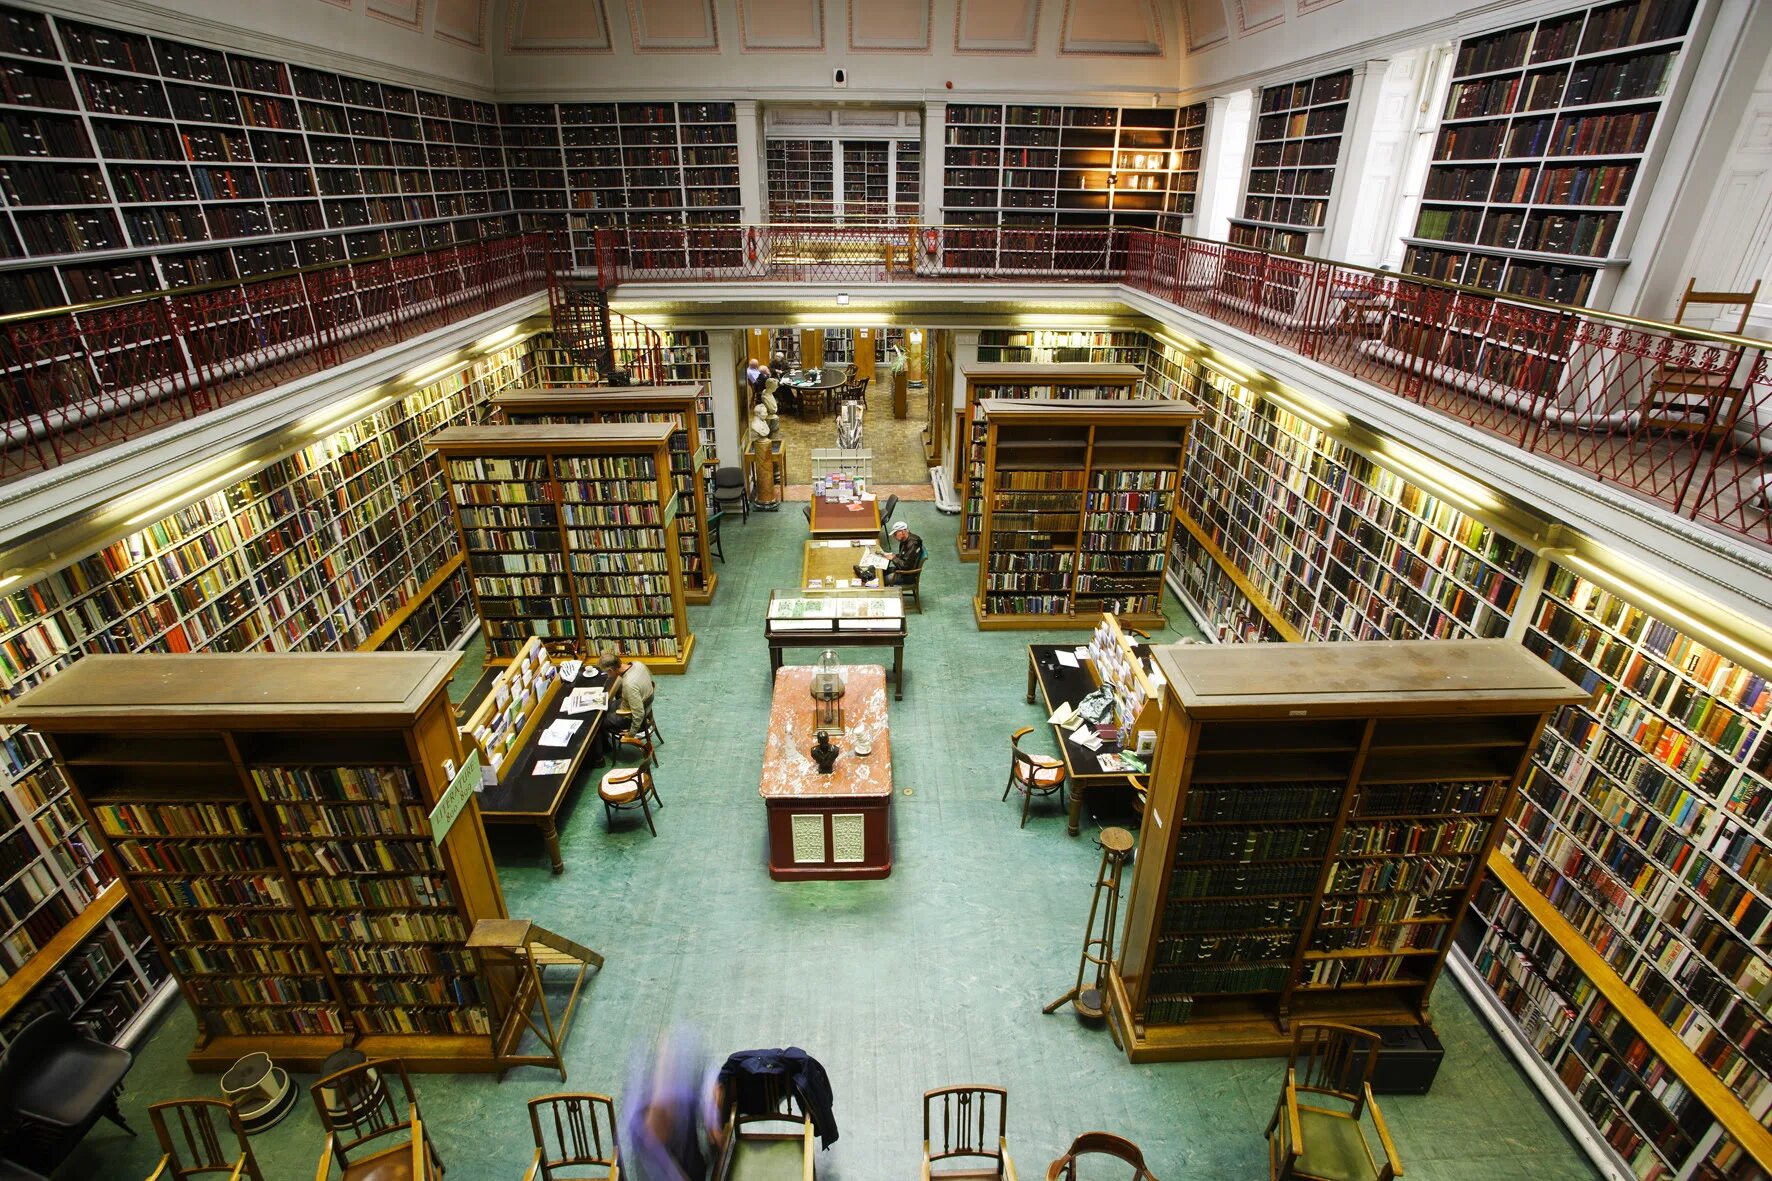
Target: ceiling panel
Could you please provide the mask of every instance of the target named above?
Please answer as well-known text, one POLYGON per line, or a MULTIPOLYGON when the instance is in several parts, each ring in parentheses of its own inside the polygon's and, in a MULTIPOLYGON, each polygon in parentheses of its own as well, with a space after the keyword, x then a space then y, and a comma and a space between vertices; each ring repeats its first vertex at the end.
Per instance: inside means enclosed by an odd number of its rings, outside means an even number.
POLYGON ((1018 54, 1032 54, 1037 46, 1037 31, 1041 5, 1040 0, 957 0, 954 47, 960 52, 1018 54))
POLYGON ((1229 25, 1223 0, 1181 0, 1180 5, 1186 49, 1190 52, 1198 52, 1227 42, 1229 38, 1229 25))
POLYGON ((895 52, 928 52, 931 47, 931 0, 848 0, 849 48, 854 51, 895 52))
POLYGON ((1165 52, 1165 40, 1161 18, 1154 0, 1067 0, 1059 50, 1066 54, 1096 54, 1158 56, 1165 52))
POLYGON ((746 50, 781 51, 821 51, 825 48, 824 0, 737 0, 741 47, 746 50))
POLYGON ((654 53, 717 52, 719 48, 717 21, 713 0, 627 0, 635 54, 654 53))
POLYGON ((366 0, 366 11, 372 16, 413 29, 422 29, 423 17, 423 0, 366 0))
POLYGON ((604 0, 510 0, 506 29, 506 49, 514 53, 605 53, 613 51, 604 0))
POLYGON ((1236 0, 1239 35, 1248 35, 1274 27, 1284 22, 1286 18, 1285 0, 1236 0))
POLYGON ((485 49, 485 27, 489 0, 437 0, 434 21, 434 32, 437 37, 477 49, 485 49))

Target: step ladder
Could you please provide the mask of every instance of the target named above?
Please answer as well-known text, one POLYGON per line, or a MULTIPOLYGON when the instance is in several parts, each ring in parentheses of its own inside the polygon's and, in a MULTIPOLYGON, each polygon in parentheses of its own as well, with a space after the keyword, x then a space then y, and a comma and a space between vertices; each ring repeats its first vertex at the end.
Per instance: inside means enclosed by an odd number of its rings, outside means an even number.
POLYGON ((557 1068, 562 1082, 568 1077, 563 1058, 564 1044, 588 970, 603 967, 604 957, 577 942, 521 919, 486 919, 475 923, 465 946, 476 954, 490 995, 494 1034, 494 1053, 501 1077, 512 1067, 531 1065, 557 1068), (544 988, 546 969, 567 967, 575 973, 563 1007, 556 1017, 544 988), (526 1038, 532 1036, 541 1043, 541 1052, 521 1053, 526 1038))

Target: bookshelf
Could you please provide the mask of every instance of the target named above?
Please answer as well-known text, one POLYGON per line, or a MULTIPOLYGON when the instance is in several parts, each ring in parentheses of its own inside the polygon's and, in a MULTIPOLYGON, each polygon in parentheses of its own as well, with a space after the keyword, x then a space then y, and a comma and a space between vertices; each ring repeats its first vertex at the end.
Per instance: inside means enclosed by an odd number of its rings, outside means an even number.
POLYGON ((984 329, 979 331, 978 360, 980 364, 1108 364, 1142 366, 1147 362, 1148 335, 1140 331, 1093 329, 1069 330, 1037 329, 984 329))
POLYGON ((0 8, 0 57, 6 79, 0 115, 0 312, 25 311, 199 283, 253 278, 306 265, 470 242, 515 232, 495 111, 490 104, 251 56, 189 42, 7 6, 0 8))
MULTIPOLYGON (((1204 104, 1178 108, 948 104, 944 132, 942 220, 950 227, 997 226, 1037 229, 1123 226, 1156 229, 1171 215, 1191 212, 1204 136, 1204 104)), ((969 242, 960 234, 944 247, 943 263, 956 267, 1050 267, 1055 263, 1053 243, 1048 235, 1004 236, 999 247, 969 242)))
POLYGON ((1252 132, 1252 144, 1241 217, 1231 218, 1231 244, 1303 255, 1328 223, 1342 141, 1356 87, 1352 71, 1344 70, 1311 79, 1262 88, 1252 132))
POLYGON ((669 480, 671 422, 594 425, 531 425, 449 428, 430 441, 442 463, 489 654, 511 658, 535 635, 555 647, 590 656, 601 643, 610 642, 659 673, 685 672, 695 643, 687 623, 677 532, 679 519, 688 512, 669 480))
POLYGON ((1286 1052, 1289 1021, 1332 1020, 1358 1025, 1428 1024, 1430 998, 1466 906, 1548 713, 1585 696, 1580 689, 1511 642, 1498 640, 1159 648, 1155 661, 1167 685, 1121 953, 1110 974, 1110 1012, 1132 1061, 1264 1056, 1286 1052))
POLYGON ((766 140, 765 153, 766 182, 770 222, 790 222, 830 220, 835 208, 834 168, 835 144, 829 139, 771 137, 766 140))
POLYGON ((173 995, 168 971, 145 927, 128 903, 126 887, 114 879, 71 922, 50 938, 24 968, 0 983, 0 1043, 9 1043, 16 1032, 42 1013, 58 1011, 96 1040, 130 1046, 145 1032, 162 1003, 173 995))
MULTIPOLYGON (((738 224, 741 206, 735 104, 728 102, 624 102, 616 103, 500 103, 497 109, 500 133, 510 177, 512 203, 523 230, 567 232, 578 269, 596 269, 595 232, 598 228, 738 224)), ((709 237, 693 250, 677 251, 686 266, 729 267, 741 263, 737 234, 732 239, 709 237)))
MULTIPOLYGON (((418 389, 397 395, 356 422, 289 451, 270 453, 255 471, 123 536, 107 534, 57 543, 60 561, 46 568, 35 555, 8 554, 8 565, 25 576, 0 595, 0 694, 10 701, 94 653, 450 647, 475 623, 458 570, 461 560, 435 461, 424 452, 423 437, 447 424, 480 417, 495 390, 525 371, 528 345, 520 340, 418 389)), ((0 896, 11 915, 0 941, 0 968, 13 975, 32 966, 44 945, 85 912, 111 875, 72 796, 66 776, 28 730, 0 729, 0 796, 14 821, 2 839, 16 866, 0 896), (27 841, 42 849, 42 855, 22 865, 27 841)), ((130 995, 122 986, 106 993, 112 999, 130 995)))
MULTIPOLYGON (((1096 363, 982 363, 960 368, 965 382, 964 405, 960 408, 966 442, 963 515, 956 541, 957 556, 966 561, 977 561, 984 520, 983 494, 987 445, 987 430, 982 403, 986 399, 1037 399, 1056 400, 1133 398, 1143 374, 1135 365, 1096 363)), ((1018 334, 1002 333, 1011 340, 1018 334)))
POLYGON ((687 385, 646 387, 553 387, 545 390, 509 389, 494 400, 494 405, 504 423, 515 425, 559 423, 578 424, 663 422, 674 426, 669 438, 670 466, 675 494, 681 507, 676 521, 685 602, 696 606, 712 602, 719 581, 707 547, 706 483, 700 473, 711 457, 697 434, 698 416, 707 396, 704 387, 687 385))
POLYGON ((199 1039, 186 1060, 197 1070, 222 1070, 246 1052, 263 1051, 291 1069, 312 1070, 345 1044, 422 1069, 493 1070, 492 1022, 465 939, 475 921, 506 914, 476 806, 472 802, 445 832, 432 832, 429 815, 449 783, 442 764, 461 759, 446 690, 458 656, 437 654, 95 655, 1 710, 0 722, 29 725, 46 738, 83 812, 89 817, 196 1018, 199 1039))
MULTIPOLYGON (((1577 9, 1460 41, 1420 209, 1403 265, 1404 272, 1493 291, 1579 305, 1595 297, 1607 271, 1625 264, 1632 197, 1653 173, 1666 123, 1660 116, 1684 60, 1698 0, 1630 0, 1577 9)), ((1475 325, 1443 330, 1394 319, 1396 334, 1425 332, 1440 341, 1445 365, 1517 387, 1517 372, 1532 363, 1520 343, 1486 343, 1475 325)))
POLYGON ((1468 962, 1474 990, 1486 991, 1485 1016, 1509 1033, 1526 1066, 1568 1093, 1595 1140, 1605 1143, 1619 1172, 1638 1177, 1692 1176, 1729 1181, 1754 1181, 1772 1162, 1772 1134, 1767 1128, 1770 1101, 1763 1092, 1750 1101, 1722 1081, 1688 1041, 1674 1035, 1558 909, 1534 889, 1505 857, 1491 856, 1488 877, 1479 888, 1458 932, 1458 949, 1468 962))
MULTIPOLYGON (((1160 375, 1150 388, 1162 397, 1185 392, 1204 414, 1192 437, 1178 497, 1186 533, 1174 561, 1205 631, 1226 639, 1283 636, 1316 640, 1448 638, 1493 638, 1509 635, 1533 576, 1535 552, 1508 527, 1498 527, 1380 460, 1384 451, 1352 433, 1333 433, 1287 403, 1260 393, 1225 372, 1202 364, 1198 377, 1179 387, 1160 375)), ((1178 359, 1186 354, 1160 341, 1155 349, 1178 359)))
POLYGON ((1199 412, 1179 402, 1131 403, 1104 399, 1022 400, 984 398, 981 402, 986 430, 983 509, 975 615, 980 629, 1094 627, 1109 611, 1132 625, 1164 626, 1160 600, 1174 520, 1174 498, 1189 425, 1199 412))

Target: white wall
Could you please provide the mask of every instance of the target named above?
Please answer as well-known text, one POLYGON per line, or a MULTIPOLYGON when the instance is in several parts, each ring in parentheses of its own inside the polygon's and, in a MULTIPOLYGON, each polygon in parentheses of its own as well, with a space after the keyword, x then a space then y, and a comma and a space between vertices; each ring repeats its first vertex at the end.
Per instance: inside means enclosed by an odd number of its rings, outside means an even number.
MULTIPOLYGON (((472 12, 473 5, 459 2, 394 4, 384 0, 357 0, 345 6, 326 0, 177 0, 169 5, 140 0, 50 0, 34 6, 115 26, 137 29, 380 80, 395 81, 470 97, 491 99, 492 67, 488 54, 439 34, 439 13, 444 9, 472 12), (385 13, 416 8, 420 27, 414 28, 368 12, 372 1, 385 13)), ((452 31, 446 18, 441 33, 452 31)))

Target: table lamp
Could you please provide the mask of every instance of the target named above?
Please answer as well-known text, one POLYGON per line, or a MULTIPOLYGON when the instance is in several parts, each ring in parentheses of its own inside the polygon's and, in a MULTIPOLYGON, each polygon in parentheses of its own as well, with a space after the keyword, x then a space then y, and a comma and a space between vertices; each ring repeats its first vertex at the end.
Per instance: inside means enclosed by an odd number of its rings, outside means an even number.
POLYGON ((841 729, 841 710, 840 703, 845 691, 845 686, 834 651, 826 648, 815 665, 810 684, 810 693, 815 703, 815 725, 821 729, 841 729))

